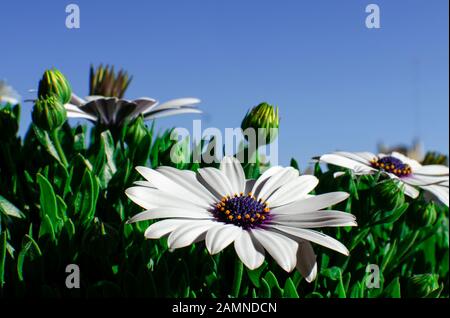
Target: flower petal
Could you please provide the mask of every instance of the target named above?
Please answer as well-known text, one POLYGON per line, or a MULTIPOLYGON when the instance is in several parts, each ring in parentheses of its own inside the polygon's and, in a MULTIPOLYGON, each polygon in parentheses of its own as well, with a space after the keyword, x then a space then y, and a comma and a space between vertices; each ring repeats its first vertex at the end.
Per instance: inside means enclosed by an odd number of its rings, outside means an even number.
POLYGON ((316 278, 317 274, 317 267, 316 256, 312 247, 310 243, 306 241, 301 241, 303 242, 299 242, 299 246, 297 252, 297 262, 296 267, 297 269, 309 284, 316 278))
POLYGON ((317 185, 319 181, 315 176, 309 175, 303 175, 294 179, 287 183, 282 186, 271 195, 268 199, 271 207, 275 207, 285 205, 301 199, 305 197, 305 195, 312 191, 317 185))
POLYGON ((264 249, 257 240, 252 237, 248 230, 242 230, 240 236, 235 239, 234 243, 234 247, 236 252, 238 256, 245 266, 251 270, 253 270, 261 266, 264 261, 264 249))
POLYGON ((127 222, 128 224, 145 220, 149 220, 167 218, 172 218, 195 219, 213 219, 214 217, 208 212, 204 210, 198 209, 185 209, 169 207, 161 207, 150 210, 146 210, 142 212, 137 214, 131 218, 127 222))
POLYGON ((448 177, 449 175, 449 167, 448 167, 444 165, 424 165, 414 171, 414 174, 433 175, 437 176, 438 175, 444 175, 448 177))
POLYGON ((278 233, 261 229, 253 229, 252 234, 261 244, 264 248, 273 258, 285 271, 290 272, 295 268, 296 264, 296 256, 298 245, 298 243, 291 239, 278 233))
POLYGON ((308 229, 304 229, 290 226, 276 225, 272 225, 270 227, 280 231, 293 236, 312 242, 323 246, 348 256, 350 251, 346 248, 343 244, 337 240, 331 237, 320 232, 308 229))
POLYGON ((196 108, 194 108, 182 107, 184 108, 172 109, 157 110, 149 112, 144 115, 144 120, 156 119, 159 118, 176 115, 180 114, 193 113, 202 113, 202 111, 196 108))
POLYGON ((150 209, 158 207, 172 207, 185 208, 189 209, 191 208, 196 209, 200 208, 206 210, 210 207, 207 204, 195 203, 185 200, 182 197, 162 191, 158 189, 147 187, 136 186, 126 189, 125 193, 131 200, 145 209, 150 209))
POLYGON ((347 199, 349 196, 349 194, 345 192, 331 192, 296 201, 290 204, 278 207, 273 208, 272 211, 273 214, 291 214, 295 213, 315 211, 323 209, 329 207, 347 199))
POLYGON ((363 174, 367 174, 377 170, 370 166, 344 156, 336 154, 326 154, 321 156, 319 160, 326 163, 346 168, 357 172, 363 174))
POLYGON ((165 219, 167 220, 162 220, 154 223, 147 228, 143 236, 149 239, 158 239, 168 234, 173 231, 180 226, 188 224, 195 222, 197 222, 196 220, 184 219, 165 219))
POLYGON ((173 250, 174 249, 181 248, 190 245, 200 237, 206 232, 213 227, 217 225, 217 222, 206 220, 195 222, 189 224, 183 225, 176 228, 169 236, 167 241, 169 249, 173 250))
POLYGON ((260 198, 265 200, 274 192, 282 186, 293 180, 299 176, 299 171, 291 167, 286 167, 272 175, 268 179, 262 186, 258 193, 254 194, 258 200, 260 198))
POLYGON ((242 229, 241 227, 230 224, 220 224, 213 227, 207 232, 205 241, 207 249, 211 255, 217 254, 229 245, 235 241, 235 239, 241 235, 242 229))
POLYGON ((349 213, 338 211, 329 210, 320 211, 306 212, 296 213, 281 215, 274 215, 270 222, 273 223, 304 228, 336 227, 339 226, 357 226, 357 223, 355 221, 355 216, 349 213))
POLYGON ((180 170, 173 167, 167 166, 163 166, 158 168, 157 167, 157 171, 169 178, 178 184, 184 187, 195 195, 199 197, 204 202, 208 204, 212 204, 216 201, 214 196, 197 180, 195 172, 187 170, 180 170))
POLYGON ((202 168, 198 170, 197 176, 197 180, 211 192, 216 195, 216 197, 220 198, 226 195, 230 195, 234 194, 233 189, 226 175, 220 170, 212 167, 202 168))
POLYGON ((176 193, 178 197, 196 204, 201 203, 202 205, 210 203, 193 193, 183 186, 174 181, 163 174, 155 170, 145 167, 140 166, 135 168, 144 178, 150 182, 157 188, 167 193, 176 193))
POLYGON ((427 186, 421 186, 421 188, 431 193, 437 197, 440 201, 448 207, 449 205, 449 188, 445 186, 435 185, 429 185, 427 186))
POLYGON ((244 172, 241 164, 238 159, 229 156, 225 156, 222 160, 220 165, 220 169, 227 177, 230 182, 234 192, 239 193, 244 192, 245 188, 245 183, 246 181, 244 172))

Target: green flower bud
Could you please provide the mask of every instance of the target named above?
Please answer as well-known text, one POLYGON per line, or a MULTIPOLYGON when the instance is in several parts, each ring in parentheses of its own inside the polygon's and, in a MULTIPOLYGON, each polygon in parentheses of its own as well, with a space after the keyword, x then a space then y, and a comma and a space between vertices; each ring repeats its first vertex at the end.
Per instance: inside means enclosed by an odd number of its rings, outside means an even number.
POLYGON ((125 139, 126 143, 130 145, 138 145, 148 134, 147 129, 145 125, 144 120, 142 116, 137 117, 133 122, 128 124, 126 132, 125 139))
MULTIPOLYGON (((279 116, 278 107, 275 108, 271 105, 267 103, 261 103, 252 109, 248 111, 242 122, 241 127, 244 133, 246 129, 250 128, 254 129, 255 132, 258 139, 258 145, 270 144, 276 139, 278 135, 279 121, 279 116)), ((248 140, 247 134, 244 134, 245 138, 248 140)))
POLYGON ((435 205, 432 201, 426 204, 419 202, 414 202, 411 207, 412 210, 410 219, 412 227, 417 228, 421 228, 425 226, 431 225, 435 223, 437 218, 437 213, 435 205))
POLYGON ((0 131, 2 132, 0 135, 0 140, 7 140, 9 136, 14 136, 17 134, 19 127, 20 109, 19 105, 12 107, 8 104, 5 106, 0 108, 0 131))
POLYGON ((40 128, 48 131, 52 131, 61 126, 65 122, 67 115, 66 110, 64 106, 56 96, 50 96, 44 99, 40 99, 36 100, 32 113, 32 119, 34 123, 40 128))
POLYGON ((44 99, 48 97, 53 95, 57 97, 62 104, 65 104, 69 102, 71 98, 72 91, 69 83, 62 73, 58 70, 54 68, 55 69, 45 71, 43 76, 39 83, 38 92, 38 97, 44 99))
POLYGON ((397 181, 393 180, 388 180, 377 184, 374 189, 375 200, 378 205, 388 210, 392 210, 404 203, 405 199, 403 191, 401 191, 401 185, 399 185, 397 181))
POLYGON ((407 288, 409 298, 410 297, 414 297, 418 298, 425 297, 435 290, 439 288, 438 278, 438 274, 420 274, 412 276, 408 279, 407 288))
POLYGON ((427 152, 424 159, 423 158, 422 164, 425 165, 437 164, 442 165, 448 165, 448 157, 445 155, 441 154, 437 152, 427 152))

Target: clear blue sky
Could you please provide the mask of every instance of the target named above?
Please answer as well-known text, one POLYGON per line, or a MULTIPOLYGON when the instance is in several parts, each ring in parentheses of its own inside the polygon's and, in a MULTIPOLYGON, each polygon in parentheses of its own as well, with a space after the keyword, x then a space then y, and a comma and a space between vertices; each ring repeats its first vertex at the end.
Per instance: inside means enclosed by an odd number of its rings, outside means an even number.
MULTIPOLYGON (((203 127, 238 127, 248 108, 263 100, 280 106, 281 124, 279 147, 281 164, 287 164, 292 156, 298 159, 303 167, 311 156, 338 149, 375 151, 377 142, 382 141, 389 145, 410 144, 416 136, 422 140, 426 149, 449 153, 448 0, 340 0, 277 1, 273 0, 194 0, 108 1, 104 0, 40 1, 1 1, 0 8, 0 77, 8 80, 24 98, 35 97, 26 90, 36 87, 43 70, 56 66, 69 78, 75 92, 82 96, 87 94, 89 65, 103 62, 125 68, 135 77, 125 97, 150 96, 162 101, 176 97, 193 96, 202 98, 203 127), (65 6, 70 3, 78 3, 81 13, 81 29, 70 30, 65 27, 65 6), (365 28, 366 6, 370 3, 379 4, 381 11, 381 29, 365 28)), ((192 120, 200 117, 189 115, 158 120, 157 126, 162 129, 174 126, 192 127, 192 120)), ((22 134, 30 120, 31 103, 23 106, 22 134)))

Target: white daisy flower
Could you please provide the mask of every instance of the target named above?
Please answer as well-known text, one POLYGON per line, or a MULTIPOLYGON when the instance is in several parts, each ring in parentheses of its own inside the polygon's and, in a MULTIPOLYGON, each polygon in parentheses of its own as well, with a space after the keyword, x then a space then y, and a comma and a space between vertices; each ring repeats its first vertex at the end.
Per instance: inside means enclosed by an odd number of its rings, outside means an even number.
POLYGON ((191 113, 202 113, 195 105, 201 102, 196 98, 183 98, 171 100, 164 103, 160 104, 154 99, 146 97, 130 100, 115 97, 93 96, 88 96, 84 99, 72 94, 71 102, 65 105, 68 118, 83 118, 108 126, 114 126, 123 124, 125 120, 132 120, 142 114, 145 120, 153 119, 180 114, 191 113))
POLYGON ((13 87, 7 84, 6 81, 0 80, 0 104, 3 103, 8 103, 14 105, 18 104, 20 99, 20 95, 13 89, 13 87))
POLYGON ((317 270, 316 258, 310 242, 316 243, 344 254, 348 255, 349 251, 342 243, 314 229, 323 227, 356 226, 355 217, 348 213, 332 210, 321 210, 349 198, 346 192, 337 192, 318 195, 307 195, 318 185, 318 179, 310 175, 299 176, 299 171, 291 167, 284 168, 279 166, 271 167, 256 180, 246 180, 242 167, 237 159, 225 156, 220 165, 220 169, 210 167, 199 169, 197 173, 190 171, 184 171, 169 167, 160 167, 155 170, 144 167, 137 167, 138 172, 148 181, 138 181, 135 186, 127 189, 126 193, 131 200, 147 210, 136 215, 127 222, 131 223, 144 220, 164 219, 149 226, 144 234, 146 238, 155 239, 168 235, 168 245, 171 250, 187 246, 195 242, 205 240, 206 247, 210 254, 217 254, 232 243, 239 258, 249 269, 257 269, 265 260, 265 250, 287 273, 296 268, 309 283, 316 278, 317 270))
POLYGON ((405 194, 413 198, 417 198, 419 194, 417 187, 429 192, 435 196, 448 207, 449 205, 449 167, 442 165, 422 165, 417 161, 397 152, 393 152, 390 154, 380 154, 376 155, 369 152, 336 152, 323 155, 319 158, 319 161, 330 164, 347 168, 360 175, 373 173, 379 171, 391 178, 400 181, 404 186, 405 194))

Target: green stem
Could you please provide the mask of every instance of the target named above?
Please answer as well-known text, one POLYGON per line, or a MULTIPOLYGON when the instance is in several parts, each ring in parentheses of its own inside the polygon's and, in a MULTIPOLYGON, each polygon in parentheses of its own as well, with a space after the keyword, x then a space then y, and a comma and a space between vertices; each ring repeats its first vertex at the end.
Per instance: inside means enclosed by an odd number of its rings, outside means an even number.
POLYGON ((52 135, 53 142, 56 148, 56 150, 64 166, 65 167, 69 166, 65 155, 60 143, 58 136, 58 130, 56 129, 51 132, 51 137, 52 135))
POLYGON ((232 291, 231 295, 236 298, 239 297, 239 293, 243 274, 243 264, 237 256, 236 255, 235 262, 234 271, 234 275, 232 287, 232 291))

